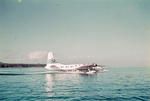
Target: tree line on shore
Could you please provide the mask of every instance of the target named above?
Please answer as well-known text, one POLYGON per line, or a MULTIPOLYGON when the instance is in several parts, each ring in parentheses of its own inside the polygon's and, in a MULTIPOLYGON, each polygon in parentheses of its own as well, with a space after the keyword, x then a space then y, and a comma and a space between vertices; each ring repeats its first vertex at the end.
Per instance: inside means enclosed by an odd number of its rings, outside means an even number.
POLYGON ((13 67, 43 67, 47 64, 33 64, 19 63, 6 63, 0 62, 0 68, 13 67))

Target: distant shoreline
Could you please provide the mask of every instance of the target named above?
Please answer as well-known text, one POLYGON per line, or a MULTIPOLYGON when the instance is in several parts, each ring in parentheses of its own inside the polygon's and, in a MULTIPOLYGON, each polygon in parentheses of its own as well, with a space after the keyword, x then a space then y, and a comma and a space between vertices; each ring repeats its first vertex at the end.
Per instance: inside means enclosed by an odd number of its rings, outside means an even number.
POLYGON ((19 63, 2 63, 1 61, 0 66, 0 68, 9 68, 20 67, 24 68, 25 67, 43 67, 47 64, 33 64, 19 63))

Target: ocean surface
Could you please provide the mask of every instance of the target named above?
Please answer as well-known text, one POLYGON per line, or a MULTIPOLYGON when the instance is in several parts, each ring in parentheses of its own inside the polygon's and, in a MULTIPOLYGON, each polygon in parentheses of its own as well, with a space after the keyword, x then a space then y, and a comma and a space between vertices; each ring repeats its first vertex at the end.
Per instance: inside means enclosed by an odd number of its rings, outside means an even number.
POLYGON ((51 73, 47 72, 44 68, 0 68, 0 101, 150 101, 150 68, 146 67, 129 67, 125 68, 121 67, 120 68, 110 67, 112 68, 107 68, 109 71, 92 75, 71 74, 51 73))

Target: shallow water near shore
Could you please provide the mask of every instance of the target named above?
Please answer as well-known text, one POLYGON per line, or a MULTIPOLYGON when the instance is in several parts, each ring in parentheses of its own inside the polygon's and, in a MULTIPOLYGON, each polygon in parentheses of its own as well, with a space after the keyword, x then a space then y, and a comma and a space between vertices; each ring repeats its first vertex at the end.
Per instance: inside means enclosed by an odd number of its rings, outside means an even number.
POLYGON ((150 68, 146 67, 136 67, 118 68, 112 67, 114 68, 108 68, 109 71, 96 74, 92 75, 70 74, 56 73, 50 73, 43 68, 42 67, 40 68, 0 68, 0 100, 9 101, 39 101, 83 101, 81 100, 88 101, 126 101, 149 101, 150 99, 150 68))

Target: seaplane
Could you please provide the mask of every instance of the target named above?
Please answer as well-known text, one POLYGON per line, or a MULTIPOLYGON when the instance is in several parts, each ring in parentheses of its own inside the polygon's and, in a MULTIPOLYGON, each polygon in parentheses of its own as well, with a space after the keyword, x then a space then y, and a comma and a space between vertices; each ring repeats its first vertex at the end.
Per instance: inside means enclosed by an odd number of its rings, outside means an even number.
POLYGON ((55 71, 59 72, 62 71, 60 72, 75 73, 89 74, 93 74, 101 71, 104 71, 104 66, 93 63, 91 64, 71 64, 67 65, 60 63, 58 63, 54 57, 53 52, 48 52, 47 63, 45 67, 46 69, 50 71, 54 71, 57 72, 55 71))

